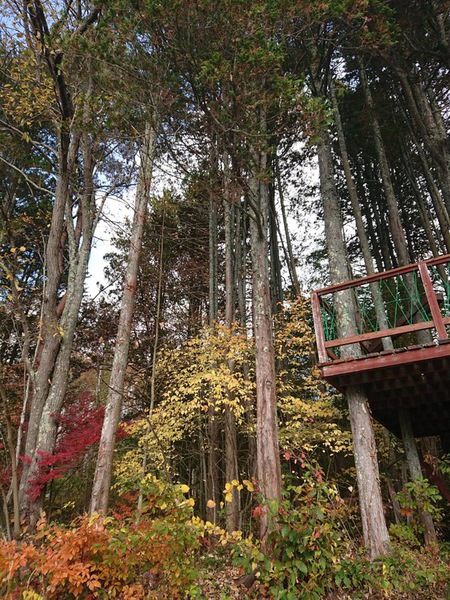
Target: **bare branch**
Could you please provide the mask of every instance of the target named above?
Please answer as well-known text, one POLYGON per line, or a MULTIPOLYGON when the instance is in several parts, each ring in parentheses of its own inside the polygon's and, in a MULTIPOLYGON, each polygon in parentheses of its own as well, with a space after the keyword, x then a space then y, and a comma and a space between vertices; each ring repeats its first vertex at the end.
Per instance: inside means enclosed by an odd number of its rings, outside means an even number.
POLYGON ((0 160, 8 166, 13 169, 17 172, 26 180, 27 184, 33 187, 38 190, 50 195, 54 194, 52 192, 36 183, 31 179, 28 176, 23 170, 8 161, 0 155, 0 160))

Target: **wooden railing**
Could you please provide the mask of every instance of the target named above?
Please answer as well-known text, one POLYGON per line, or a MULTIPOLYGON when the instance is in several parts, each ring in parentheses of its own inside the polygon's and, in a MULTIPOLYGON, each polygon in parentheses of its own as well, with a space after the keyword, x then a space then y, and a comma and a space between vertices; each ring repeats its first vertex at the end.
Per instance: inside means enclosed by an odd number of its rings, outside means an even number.
POLYGON ((408 346, 414 343, 411 334, 423 330, 432 330, 432 338, 437 343, 445 342, 449 338, 446 326, 450 324, 450 255, 435 258, 331 286, 312 292, 311 299, 319 359, 320 364, 338 358, 341 346, 358 343, 363 353, 373 353, 382 349, 382 340, 389 338, 394 343, 408 346), (336 308, 336 297, 345 290, 349 290, 354 297, 349 308, 349 314, 353 321, 352 335, 339 335, 339 319, 336 308), (380 300, 385 318, 379 319, 380 300))

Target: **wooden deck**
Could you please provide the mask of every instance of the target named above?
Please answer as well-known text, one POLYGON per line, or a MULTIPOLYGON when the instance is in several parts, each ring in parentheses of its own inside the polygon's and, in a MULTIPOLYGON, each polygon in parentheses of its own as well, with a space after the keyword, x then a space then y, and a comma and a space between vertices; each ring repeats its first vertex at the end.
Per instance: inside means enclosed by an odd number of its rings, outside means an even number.
MULTIPOLYGON (((362 386, 366 392, 374 418, 399 437, 398 408, 408 408, 415 437, 440 435, 444 445, 450 449, 450 341, 447 330, 450 323, 450 287, 448 283, 448 272, 450 255, 319 290, 312 294, 313 312, 320 366, 323 378, 344 394, 349 385, 362 386), (417 285, 416 304, 409 302, 409 310, 403 309, 394 322, 391 317, 388 328, 373 327, 374 318, 369 328, 360 318, 351 335, 341 336, 326 327, 333 312, 335 294, 352 289, 356 299, 357 315, 373 313, 369 291, 380 282, 391 282, 389 290, 399 289, 398 280, 415 273, 417 285), (430 343, 419 345, 414 338, 417 331, 430 331, 430 343), (349 345, 357 350, 357 358, 339 358, 342 348, 349 345), (392 349, 382 350, 382 338, 391 340, 392 349), (364 290, 365 307, 358 299, 359 290, 364 290), (374 348, 381 351, 370 352, 374 348)), ((392 303, 408 303, 392 294, 388 295, 392 303)), ((386 305, 385 310, 394 313, 392 306, 386 305)))

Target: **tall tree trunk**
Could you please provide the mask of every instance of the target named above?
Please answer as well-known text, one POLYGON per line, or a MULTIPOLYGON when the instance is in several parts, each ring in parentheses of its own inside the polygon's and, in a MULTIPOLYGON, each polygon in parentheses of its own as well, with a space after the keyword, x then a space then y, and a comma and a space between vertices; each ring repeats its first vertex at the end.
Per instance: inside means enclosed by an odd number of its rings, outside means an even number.
MULTIPOLYGON (((237 288, 237 301, 239 320, 239 324, 243 329, 247 329, 247 236, 248 232, 247 221, 247 203, 245 197, 240 200, 242 201, 236 216, 236 229, 235 236, 236 244, 235 277, 237 288)), ((248 402, 245 407, 245 414, 248 432, 248 466, 247 471, 250 479, 257 479, 257 454, 255 430, 255 411, 252 403, 248 402)), ((243 370, 244 377, 248 379, 250 370, 248 363, 243 363, 243 370)))
POLYGON ((420 133, 422 139, 436 166, 439 180, 448 214, 450 214, 450 149, 447 132, 443 122, 441 113, 434 99, 427 96, 422 82, 418 81, 418 74, 413 81, 411 74, 397 64, 395 68, 401 83, 408 109, 415 126, 420 133))
MULTIPOLYGON (((225 240, 225 326, 231 332, 232 326, 235 319, 235 300, 234 261, 233 250, 235 239, 234 214, 234 199, 230 191, 231 185, 229 159, 228 154, 224 152, 224 218, 225 240)), ((230 403, 225 406, 224 416, 225 442, 225 474, 227 484, 239 480, 237 442, 237 435, 236 418, 231 406, 234 396, 232 391, 228 389, 228 398, 230 403)), ((238 531, 240 523, 240 492, 234 484, 231 491, 232 501, 226 503, 226 527, 228 532, 238 531)), ((235 371, 234 361, 230 359, 227 364, 231 372, 235 371)))
POLYGON ((32 376, 33 385, 24 454, 29 460, 23 464, 19 493, 22 516, 25 516, 28 506, 28 494, 30 487, 30 480, 33 476, 37 458, 36 453, 41 418, 50 387, 52 375, 63 335, 59 327, 57 300, 61 274, 59 258, 61 253, 61 241, 64 229, 64 220, 66 208, 69 202, 69 180, 75 164, 79 141, 79 136, 69 137, 63 128, 59 135, 58 154, 59 170, 48 240, 46 250, 46 283, 43 293, 40 338, 38 357, 38 365, 32 376))
MULTIPOLYGON (((159 249, 158 272, 158 278, 156 294, 156 309, 154 329, 154 339, 152 353, 150 388, 150 404, 147 418, 148 420, 145 434, 146 438, 151 433, 151 424, 156 397, 156 385, 157 363, 159 344, 159 335, 161 323, 163 288, 164 266, 165 229, 166 209, 166 200, 163 195, 163 208, 160 239, 159 249)), ((142 481, 139 486, 139 493, 138 497, 136 522, 138 523, 142 515, 142 511, 144 496, 142 481)), ((143 447, 143 454, 141 466, 141 471, 142 479, 145 477, 147 469, 148 453, 148 445, 146 440, 143 447)))
MULTIPOLYGON (((353 441, 353 447, 358 485, 364 540, 371 559, 386 553, 389 547, 389 537, 385 520, 380 485, 375 440, 369 406, 362 389, 357 386, 352 386, 347 389, 347 394, 353 441)), ((330 274, 333 284, 350 279, 350 272, 347 257, 347 252, 342 233, 343 223, 334 181, 333 163, 330 144, 327 133, 323 133, 318 143, 318 153, 321 191, 324 213, 326 237, 328 248, 330 274)), ((336 299, 336 304, 341 335, 350 335, 355 333, 356 309, 352 296, 348 294, 341 294, 336 299)), ((351 347, 343 349, 343 355, 358 355, 358 348, 351 347)))
MULTIPOLYGON (((388 210, 390 228, 396 251, 401 266, 411 262, 411 258, 408 253, 405 234, 402 225, 399 211, 390 174, 389 167, 378 121, 375 114, 374 105, 365 70, 361 60, 360 63, 360 76, 365 98, 371 114, 371 122, 374 135, 374 142, 379 162, 388 210)), ((404 275, 405 285, 414 303, 415 296, 416 296, 413 282, 410 275, 404 275)), ((408 430, 408 423, 403 423, 404 419, 410 419, 406 410, 401 410, 398 415, 402 432, 408 430)), ((431 339, 429 332, 425 331, 418 331, 416 335, 419 343, 428 343, 431 339)), ((402 439, 405 446, 415 443, 414 438, 402 439)), ((407 453, 408 460, 413 456, 412 453, 407 453)), ((414 470, 414 465, 409 465, 410 470, 414 470)), ((418 313, 415 318, 420 319, 418 313)))
MULTIPOLYGON (((217 233, 218 221, 218 208, 216 195, 217 187, 217 165, 216 150, 213 145, 216 141, 212 140, 211 155, 211 171, 209 197, 209 323, 210 327, 215 327, 218 313, 218 237, 217 233)), ((219 431, 219 416, 216 410, 214 398, 211 393, 208 409, 207 422, 207 452, 206 484, 205 488, 207 501, 206 508, 206 517, 208 521, 215 524, 217 520, 217 507, 219 503, 219 450, 220 446, 219 431)))
POLYGON ((275 171, 277 188, 283 224, 284 234, 286 246, 286 261, 288 268, 295 295, 298 298, 301 294, 301 288, 296 269, 296 263, 293 250, 286 210, 285 201, 280 171, 279 160, 278 156, 275 156, 275 171))
POLYGON ((275 188, 273 182, 271 182, 268 187, 269 191, 269 233, 270 255, 270 274, 272 294, 272 310, 274 315, 278 312, 280 305, 283 300, 283 289, 281 273, 281 265, 278 242, 278 233, 277 218, 275 202, 275 188))
POLYGON ((239 320, 240 325, 245 328, 247 325, 247 237, 248 233, 247 220, 247 204, 245 198, 243 198, 239 207, 236 223, 236 274, 235 276, 237 288, 237 301, 239 320))
MULTIPOLYGON (((356 225, 358 238, 362 253, 367 275, 373 275, 375 270, 368 239, 364 225, 357 191, 350 168, 346 142, 341 120, 337 99, 333 83, 331 83, 330 90, 334 117, 341 157, 343 167, 356 225)), ((374 302, 375 310, 380 329, 386 329, 389 327, 387 318, 381 293, 376 283, 370 284, 374 302)), ((393 344, 391 338, 382 338, 383 349, 393 349, 393 344)))
POLYGON ((374 143, 378 160, 385 197, 387 205, 390 230, 394 244, 398 259, 400 265, 406 265, 411 262, 411 258, 408 253, 408 249, 399 209, 391 177, 390 170, 378 120, 375 113, 374 103, 364 67, 362 61, 360 61, 360 78, 366 101, 369 110, 372 129, 374 137, 374 143))
MULTIPOLYGON (((45 257, 46 278, 42 298, 41 325, 38 348, 35 358, 34 370, 30 375, 32 390, 28 427, 24 452, 30 461, 24 462, 19 489, 19 500, 23 517, 27 516, 28 508, 31 524, 35 522, 43 502, 43 494, 28 507, 28 492, 40 473, 39 459, 41 455, 53 454, 56 437, 56 424, 53 416, 61 411, 68 382, 69 362, 76 323, 82 298, 88 260, 97 219, 95 212, 95 193, 93 185, 94 154, 93 147, 95 136, 92 132, 91 103, 93 92, 92 64, 88 58, 86 83, 78 89, 83 100, 76 128, 74 125, 74 107, 64 71, 60 64, 63 58, 62 50, 52 48, 46 7, 38 0, 25 4, 22 16, 27 42, 37 61, 37 77, 42 77, 44 68, 53 83, 55 105, 59 108, 54 114, 54 127, 58 142, 58 171, 52 215, 45 257), (78 207, 77 226, 73 225, 71 184, 79 177, 78 165, 80 142, 82 154, 81 169, 84 187, 79 201, 74 203, 78 207), (64 265, 64 247, 67 240, 69 252, 67 291, 61 302, 58 297, 64 265)), ((89 20, 72 35, 86 36, 96 22, 101 10, 97 8, 92 11, 89 20)))
MULTIPOLYGON (((94 233, 100 213, 96 211, 93 177, 95 163, 93 155, 93 141, 91 134, 82 133, 81 148, 83 159, 83 171, 84 187, 78 211, 78 219, 76 227, 73 226, 72 210, 69 201, 66 206, 66 227, 70 260, 69 265, 64 307, 58 326, 62 337, 52 376, 52 382, 41 415, 36 447, 30 468, 30 479, 40 472, 39 457, 54 454, 58 426, 53 416, 61 413, 68 385, 68 376, 74 336, 84 292, 84 286, 94 233)), ((43 507, 44 492, 30 504, 30 520, 32 524, 36 523, 43 507)), ((85 124, 88 118, 86 113, 85 124)))
POLYGON ((356 174, 356 181, 358 196, 361 203, 361 213, 366 219, 368 235, 372 248, 372 255, 375 261, 378 272, 384 270, 386 267, 380 241, 377 236, 374 224, 374 217, 371 213, 370 207, 367 199, 361 175, 358 168, 356 174))
POLYGON ((411 162, 411 158, 406 148, 402 145, 402 156, 404 169, 410 183, 416 202, 424 230, 427 237, 428 243, 433 254, 436 257, 442 254, 442 250, 438 248, 436 241, 437 236, 433 229, 429 214, 428 206, 420 188, 411 162))
POLYGON ((415 148, 418 154, 422 168, 422 171, 426 181, 428 189, 436 214, 444 241, 447 253, 450 253, 450 218, 440 191, 435 181, 435 179, 431 171, 427 156, 420 143, 419 143, 412 127, 410 127, 411 136, 415 144, 415 148))
MULTIPOLYGON (((281 500, 281 469, 279 451, 277 417, 276 379, 273 340, 273 330, 268 259, 269 190, 266 179, 267 163, 267 151, 252 147, 251 152, 253 164, 249 182, 250 194, 249 198, 250 210, 250 231, 252 270, 253 324, 256 356, 257 440, 257 462, 258 478, 263 498, 268 502, 281 500)), ((260 535, 263 540, 268 532, 268 521, 266 516, 261 519, 260 535)))
POLYGON ((378 249, 381 255, 385 271, 398 266, 398 262, 392 244, 385 218, 386 210, 385 205, 382 201, 378 182, 379 178, 375 168, 370 159, 363 161, 362 168, 357 170, 358 183, 358 187, 368 223, 372 223, 377 234, 372 239, 378 239, 378 243, 373 244, 373 250, 378 249), (371 213, 373 215, 373 224, 371 219, 371 213), (365 193, 367 187, 367 194, 365 193))
MULTIPOLYGON (((13 534, 15 538, 19 537, 21 532, 20 517, 19 492, 19 482, 16 456, 13 437, 13 431, 10 416, 8 410, 8 403, 6 391, 0 381, 0 399, 3 406, 3 410, 6 426, 6 444, 9 457, 11 473, 11 484, 13 503, 13 534)), ((7 508, 7 500, 5 496, 5 505, 7 508)), ((9 527, 9 518, 7 523, 9 527)))
POLYGON ((132 320, 136 295, 137 279, 143 234, 151 183, 153 162, 157 135, 155 125, 148 120, 145 129, 136 194, 135 207, 127 269, 125 278, 116 343, 109 385, 109 390, 106 404, 104 421, 101 434, 90 505, 90 513, 107 511, 112 473, 115 439, 122 407, 124 383, 127 364, 132 320))

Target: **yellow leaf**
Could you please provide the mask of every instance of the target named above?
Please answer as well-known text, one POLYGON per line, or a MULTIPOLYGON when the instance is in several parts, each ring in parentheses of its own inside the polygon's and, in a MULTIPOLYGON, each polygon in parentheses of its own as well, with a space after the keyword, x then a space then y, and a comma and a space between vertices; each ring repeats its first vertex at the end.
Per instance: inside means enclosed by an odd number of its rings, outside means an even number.
POLYGON ((227 503, 228 502, 231 503, 232 501, 232 494, 233 493, 229 492, 225 495, 225 499, 227 503))
POLYGON ((253 492, 254 491, 254 487, 252 483, 248 480, 243 480, 243 483, 246 487, 249 492, 253 492))
POLYGON ((190 488, 186 484, 182 484, 180 487, 181 492, 184 494, 188 493, 190 488))

